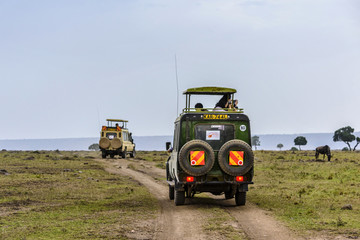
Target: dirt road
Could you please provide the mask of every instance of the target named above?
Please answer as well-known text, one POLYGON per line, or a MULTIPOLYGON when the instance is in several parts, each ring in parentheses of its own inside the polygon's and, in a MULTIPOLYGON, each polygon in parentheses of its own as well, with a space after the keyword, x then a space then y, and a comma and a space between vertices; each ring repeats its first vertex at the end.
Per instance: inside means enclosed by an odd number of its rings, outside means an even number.
POLYGON ((101 159, 96 160, 102 162, 109 173, 126 175, 141 183, 158 199, 161 209, 157 217, 154 221, 154 232, 151 237, 155 239, 227 239, 226 235, 214 234, 205 230, 197 224, 190 223, 201 223, 206 221, 210 217, 209 212, 202 211, 199 207, 201 203, 202 209, 208 205, 215 205, 220 206, 222 210, 230 214, 232 221, 230 224, 236 228, 241 228, 245 234, 240 234, 239 238, 262 240, 274 239, 279 240, 300 239, 304 239, 296 235, 271 216, 266 212, 249 203, 244 206, 235 206, 234 199, 224 200, 223 196, 216 197, 210 194, 208 195, 213 199, 210 204, 206 199, 198 198, 188 199, 184 206, 175 206, 173 202, 168 199, 168 187, 165 181, 165 171, 155 167, 149 162, 139 160, 109 159, 105 160, 101 159), (133 170, 127 166, 134 161, 136 166, 140 166, 137 170, 133 170))

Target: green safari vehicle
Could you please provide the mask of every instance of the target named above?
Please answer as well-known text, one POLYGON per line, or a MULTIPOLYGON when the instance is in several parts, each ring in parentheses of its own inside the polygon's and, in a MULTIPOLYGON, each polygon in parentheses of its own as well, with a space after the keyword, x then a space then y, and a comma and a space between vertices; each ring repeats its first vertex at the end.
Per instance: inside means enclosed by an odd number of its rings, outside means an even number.
POLYGON ((216 87, 189 88, 182 94, 186 95, 186 107, 176 120, 174 132, 173 147, 170 142, 166 142, 166 147, 170 155, 166 163, 166 176, 169 187, 169 199, 174 201, 176 206, 185 204, 185 199, 193 197, 196 193, 209 192, 215 195, 219 195, 224 194, 226 199, 235 198, 236 205, 245 205, 246 201, 246 193, 248 190, 248 185, 253 183, 252 181, 254 173, 254 157, 251 145, 250 123, 248 116, 243 113, 243 109, 238 108, 233 104, 238 101, 234 99, 235 89, 216 87), (224 106, 220 106, 209 108, 203 108, 202 104, 196 104, 196 108, 190 108, 191 95, 217 95, 222 96, 224 106))

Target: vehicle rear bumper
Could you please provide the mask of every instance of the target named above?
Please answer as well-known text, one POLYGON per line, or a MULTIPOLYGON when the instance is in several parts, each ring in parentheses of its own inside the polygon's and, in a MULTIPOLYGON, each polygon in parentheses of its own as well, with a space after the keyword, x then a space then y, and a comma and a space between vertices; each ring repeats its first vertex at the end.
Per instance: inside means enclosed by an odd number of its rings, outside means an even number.
POLYGON ((237 187, 239 191, 243 192, 248 191, 248 185, 251 184, 255 184, 251 181, 238 182, 236 181, 219 181, 197 182, 183 182, 167 181, 167 182, 170 186, 174 186, 176 190, 180 191, 185 190, 185 189, 190 187, 197 191, 202 192, 223 192, 227 191, 232 187, 237 187))

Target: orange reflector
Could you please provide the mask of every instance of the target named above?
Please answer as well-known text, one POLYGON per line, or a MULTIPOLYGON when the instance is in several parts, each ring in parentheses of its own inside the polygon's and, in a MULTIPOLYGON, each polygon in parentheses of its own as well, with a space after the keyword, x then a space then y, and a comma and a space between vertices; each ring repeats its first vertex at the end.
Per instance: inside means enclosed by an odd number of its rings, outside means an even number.
POLYGON ((230 151, 229 154, 229 165, 242 166, 243 166, 244 162, 244 151, 230 151))
POLYGON ((194 177, 190 176, 187 176, 186 179, 187 182, 194 182, 194 177))
POLYGON ((190 162, 191 166, 204 165, 205 165, 205 152, 203 151, 190 151, 190 162))
POLYGON ((242 176, 236 176, 236 181, 239 182, 243 182, 244 181, 244 177, 242 176))
POLYGON ((105 131, 107 130, 107 127, 106 126, 102 126, 102 130, 105 131))

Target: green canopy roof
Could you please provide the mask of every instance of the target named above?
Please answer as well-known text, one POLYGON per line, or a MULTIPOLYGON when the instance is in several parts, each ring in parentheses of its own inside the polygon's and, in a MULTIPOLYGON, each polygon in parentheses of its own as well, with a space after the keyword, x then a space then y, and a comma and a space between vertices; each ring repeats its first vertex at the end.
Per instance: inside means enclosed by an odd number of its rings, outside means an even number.
POLYGON ((198 88, 190 88, 183 92, 183 94, 189 94, 206 95, 216 95, 231 94, 236 93, 236 89, 219 87, 200 87, 198 88))
POLYGON ((114 119, 106 119, 106 121, 117 122, 128 122, 128 120, 114 119))

